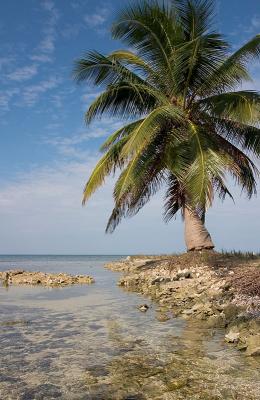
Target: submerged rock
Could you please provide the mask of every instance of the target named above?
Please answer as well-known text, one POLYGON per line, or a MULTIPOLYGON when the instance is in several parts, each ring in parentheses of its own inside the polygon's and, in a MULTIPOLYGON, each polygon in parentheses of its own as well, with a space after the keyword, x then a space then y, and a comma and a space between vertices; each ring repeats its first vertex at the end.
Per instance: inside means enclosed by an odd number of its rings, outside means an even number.
POLYGON ((188 385, 189 381, 188 378, 182 377, 181 378, 175 379, 167 383, 167 388, 171 391, 177 390, 183 387, 188 385))
POLYGON ((231 329, 225 336, 225 341, 229 343, 233 343, 238 342, 239 338, 239 332, 235 331, 231 329))
POLYGON ((144 312, 146 312, 149 308, 150 307, 146 304, 141 304, 143 305, 138 306, 139 311, 144 312))
POLYGON ((254 266, 249 267, 247 260, 235 258, 232 262, 232 257, 213 252, 212 253, 190 254, 185 254, 178 256, 137 257, 133 256, 124 261, 117 262, 107 265, 107 268, 125 273, 118 284, 128 290, 142 293, 170 310, 176 315, 180 315, 184 318, 204 321, 207 327, 214 328, 227 328, 226 342, 235 344, 238 349, 243 349, 249 355, 259 355, 259 345, 252 342, 256 340, 249 337, 257 338, 260 329, 257 324, 252 322, 260 317, 259 274, 254 266), (237 274, 238 262, 242 265, 237 274), (248 273, 251 277, 249 284, 247 280, 248 273))
POLYGON ((167 314, 163 313, 157 313, 156 315, 156 319, 160 322, 165 322, 169 320, 170 320, 170 318, 167 314))

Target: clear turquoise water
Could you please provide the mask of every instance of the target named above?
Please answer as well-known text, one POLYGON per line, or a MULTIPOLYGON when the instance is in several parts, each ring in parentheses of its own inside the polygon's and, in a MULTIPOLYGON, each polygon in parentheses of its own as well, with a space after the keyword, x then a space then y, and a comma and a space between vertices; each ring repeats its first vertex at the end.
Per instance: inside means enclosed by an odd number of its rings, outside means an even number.
POLYGON ((203 326, 188 324, 182 319, 173 318, 163 323, 156 320, 157 306, 138 294, 127 292, 118 287, 116 283, 120 275, 102 268, 104 264, 120 258, 120 256, 0 256, 0 270, 15 268, 53 272, 65 272, 73 274, 89 274, 95 278, 96 283, 92 285, 73 286, 62 288, 53 288, 18 286, 0 287, 0 399, 22 400, 45 399, 127 400, 136 399, 259 399, 260 388, 259 377, 259 362, 245 357, 223 343, 223 332, 207 329, 203 326), (138 312, 137 306, 145 302, 152 306, 147 313, 138 312))

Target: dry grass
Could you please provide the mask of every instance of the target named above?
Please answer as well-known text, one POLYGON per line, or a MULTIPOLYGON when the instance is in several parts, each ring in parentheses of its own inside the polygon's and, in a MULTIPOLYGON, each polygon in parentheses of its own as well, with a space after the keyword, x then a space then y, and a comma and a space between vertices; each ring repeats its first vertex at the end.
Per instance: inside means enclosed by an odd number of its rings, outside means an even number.
POLYGON ((235 274, 230 280, 232 287, 234 287, 239 294, 250 296, 259 296, 260 298, 260 268, 258 267, 252 267, 250 268, 246 267, 242 267, 237 270, 235 274))
POLYGON ((142 255, 130 257, 133 259, 150 258, 155 261, 155 266, 162 261, 167 261, 170 270, 188 268, 195 266, 207 266, 213 269, 218 275, 227 279, 238 294, 249 296, 260 296, 260 253, 256 254, 249 252, 244 252, 234 251, 228 252, 202 251, 200 252, 194 252, 172 255, 148 256, 142 255))

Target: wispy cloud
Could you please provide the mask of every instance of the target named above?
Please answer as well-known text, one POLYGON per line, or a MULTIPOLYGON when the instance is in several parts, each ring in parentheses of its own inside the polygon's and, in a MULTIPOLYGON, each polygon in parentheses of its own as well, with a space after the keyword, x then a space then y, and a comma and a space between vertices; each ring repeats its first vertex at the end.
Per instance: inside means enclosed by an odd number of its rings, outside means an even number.
MULTIPOLYGON (((258 15, 254 15, 251 19, 246 28, 244 26, 240 25, 240 28, 247 33, 251 34, 255 34, 258 33, 260 26, 260 16, 258 15)), ((237 33, 242 31, 240 31, 236 30, 237 33)))
POLYGON ((63 96, 59 94, 54 94, 56 95, 52 95, 50 99, 51 103, 57 108, 61 108, 63 105, 63 96))
POLYGON ((114 180, 109 177, 106 181, 106 185, 98 190, 85 208, 81 206, 83 188, 98 158, 96 154, 89 153, 83 161, 58 162, 54 165, 37 168, 32 168, 32 171, 19 176, 14 182, 0 188, 0 217, 1 221, 0 230, 0 253, 36 253, 40 254, 49 253, 111 254, 131 252, 149 252, 173 250, 173 241, 181 246, 183 241, 182 236, 178 234, 181 225, 175 223, 168 227, 163 223, 161 215, 161 197, 153 199, 141 214, 135 218, 121 225, 114 235, 104 235, 105 226, 113 205, 112 194, 114 180), (155 235, 146 235, 154 229, 155 235), (157 242, 159 233, 161 241, 157 242))
MULTIPOLYGON (((88 128, 80 129, 75 133, 71 135, 61 136, 57 135, 53 136, 48 136, 44 139, 44 143, 54 146, 59 154, 66 157, 72 157, 75 159, 84 159, 86 156, 86 151, 83 147, 83 144, 91 140, 101 138, 106 136, 112 133, 120 127, 122 126, 122 122, 115 120, 108 119, 104 118, 102 122, 97 122, 92 125, 88 128)), ((56 130, 56 126, 54 124, 54 131, 56 130)))
POLYGON ((36 252, 66 252, 67 246, 67 252, 82 251, 86 244, 85 239, 89 244, 89 251, 93 251, 92 238, 97 235, 94 243, 98 243, 98 236, 103 236, 105 221, 112 202, 111 196, 103 195, 109 191, 108 186, 102 190, 103 194, 90 203, 88 209, 83 209, 81 203, 83 187, 96 161, 96 157, 89 154, 85 162, 59 162, 55 165, 32 169, 32 171, 19 176, 16 181, 0 189, 0 216, 1 220, 0 233, 1 238, 0 253, 9 252, 13 253, 36 252), (80 242, 81 249, 76 250, 75 245, 80 242), (70 235, 73 242, 69 239, 70 235))
POLYGON ((39 99, 40 95, 41 95, 50 90, 55 88, 60 84, 61 80, 61 79, 56 77, 52 77, 50 78, 42 81, 37 84, 29 86, 27 86, 24 90, 22 96, 24 105, 30 106, 34 105, 39 99))
POLYGON ((30 79, 36 75, 38 70, 38 66, 35 64, 31 64, 33 65, 30 65, 15 69, 15 70, 7 75, 7 77, 11 80, 19 82, 25 81, 30 79))
MULTIPOLYGON (((134 218, 123 223, 113 235, 104 235, 104 228, 112 207, 113 178, 108 178, 104 187, 100 188, 85 208, 81 208, 81 203, 83 187, 98 159, 97 155, 89 153, 83 161, 58 162, 53 165, 32 168, 31 172, 23 174, 13 181, 0 189, 0 217, 1 221, 0 230, 0 253, 61 253, 87 253, 91 254, 124 253, 174 252, 184 249, 183 236, 183 228, 180 218, 167 226, 162 222, 162 193, 158 193, 139 215, 134 218)), ((227 202, 222 206, 217 205, 208 213, 207 224, 219 249, 224 248, 246 249, 255 251, 259 249, 259 242, 258 238, 260 213, 257 199, 252 199, 249 205, 247 200, 239 199, 235 207, 231 201, 227 202), (222 219, 223 224, 219 223, 222 219)))
POLYGON ((93 100, 101 94, 101 92, 88 92, 90 93, 83 94, 81 97, 81 99, 84 104, 88 103, 92 100, 93 100))
POLYGON ((54 131, 62 127, 63 125, 62 123, 58 122, 52 122, 48 124, 47 124, 45 128, 45 129, 49 130, 54 131))
POLYGON ((255 15, 251 20, 252 27, 256 29, 260 28, 260 17, 259 15, 255 15))
POLYGON ((43 8, 48 14, 48 18, 45 24, 43 31, 43 38, 39 44, 36 50, 35 54, 32 55, 30 59, 43 63, 52 61, 52 55, 55 49, 56 34, 56 30, 57 24, 59 17, 59 13, 55 5, 54 1, 50 0, 45 0, 41 2, 43 8))
POLYGON ((43 54, 37 54, 39 55, 34 55, 30 56, 30 59, 34 61, 45 63, 46 62, 52 62, 52 58, 50 56, 43 54))
POLYGON ((103 27, 109 16, 110 12, 110 10, 106 7, 102 7, 104 8, 101 8, 95 12, 91 14, 88 14, 84 16, 84 20, 87 26, 88 27, 94 29, 99 32, 103 32, 103 27))
POLYGON ((9 110, 9 104, 12 98, 20 92, 21 91, 17 88, 10 89, 12 88, 1 91, 0 92, 0 110, 4 112, 9 110))
POLYGON ((61 31, 61 35, 65 38, 71 38, 76 37, 79 33, 84 27, 84 25, 78 21, 74 24, 68 24, 64 26, 64 27, 61 31))

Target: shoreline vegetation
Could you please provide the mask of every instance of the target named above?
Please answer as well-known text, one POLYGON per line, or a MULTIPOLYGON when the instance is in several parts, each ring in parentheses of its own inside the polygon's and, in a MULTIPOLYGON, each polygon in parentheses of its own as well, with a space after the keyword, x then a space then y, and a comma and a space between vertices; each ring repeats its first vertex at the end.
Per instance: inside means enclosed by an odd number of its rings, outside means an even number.
MULTIPOLYGON (((117 284, 127 290, 143 294, 159 304, 157 319, 162 322, 166 321, 174 316, 196 321, 210 328, 223 328, 225 332, 225 341, 235 346, 247 356, 260 356, 260 282, 259 278, 260 266, 260 256, 248 253, 219 253, 212 251, 202 251, 170 256, 128 256, 125 260, 108 263, 105 267, 113 271, 121 271, 123 275, 117 284)), ((143 305, 140 311, 149 311, 149 306, 143 305)))

